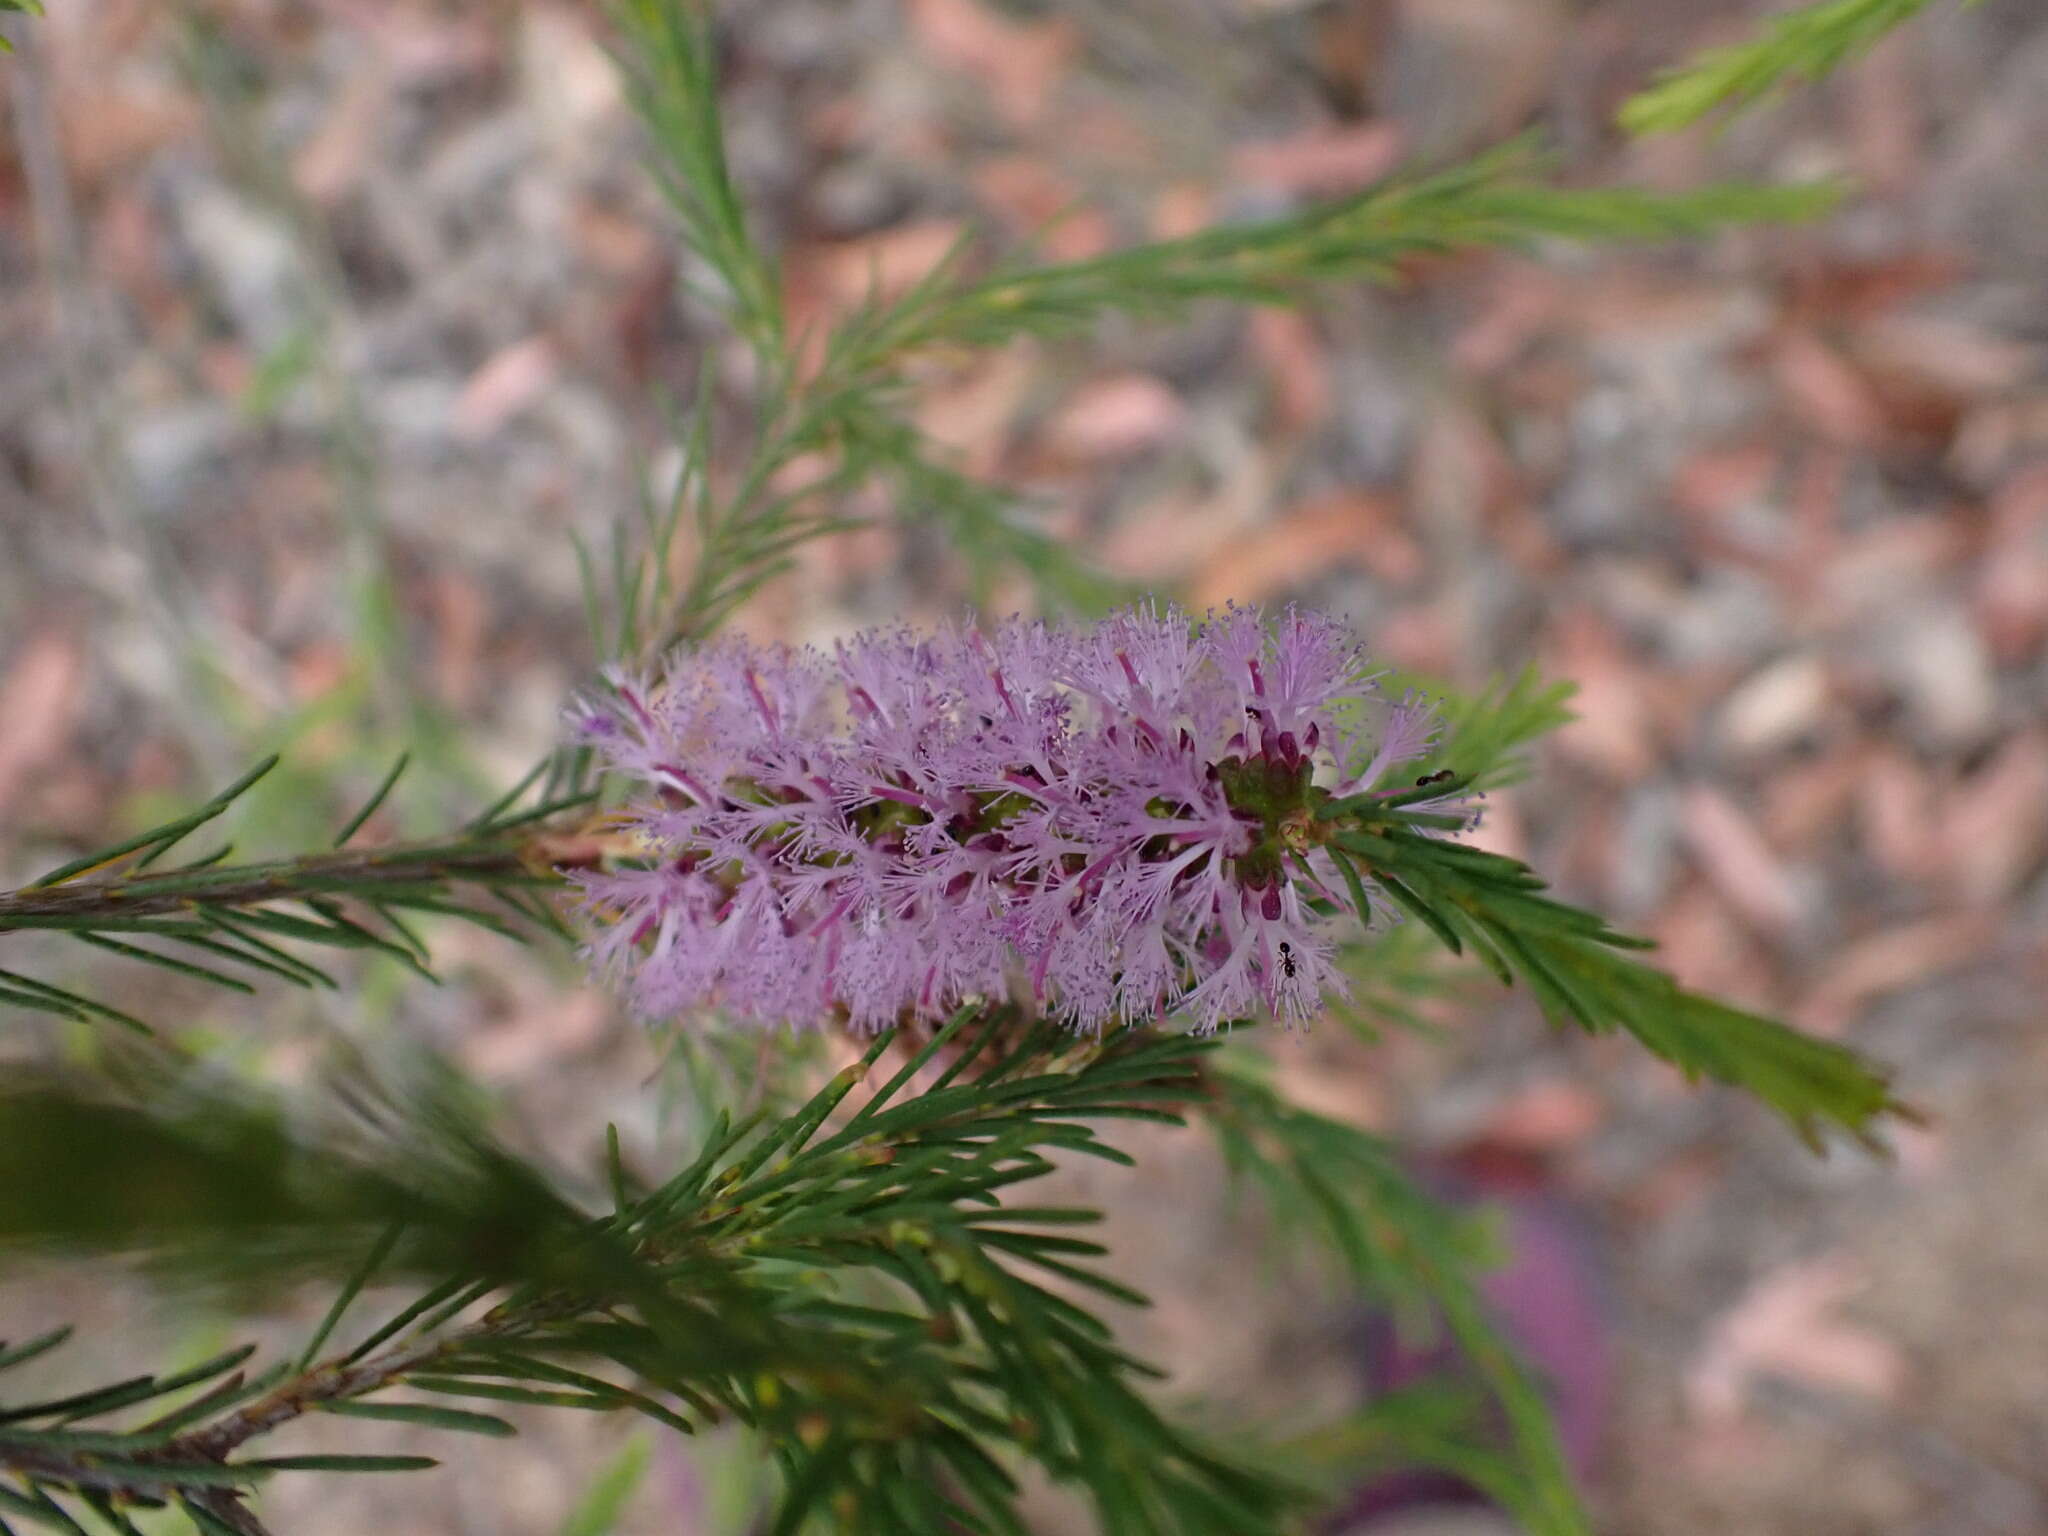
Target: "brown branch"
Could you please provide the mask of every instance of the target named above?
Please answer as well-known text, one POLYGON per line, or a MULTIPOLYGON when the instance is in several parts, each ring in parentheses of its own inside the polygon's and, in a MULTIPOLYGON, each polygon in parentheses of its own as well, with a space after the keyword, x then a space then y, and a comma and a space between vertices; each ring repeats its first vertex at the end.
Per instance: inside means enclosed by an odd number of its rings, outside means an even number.
POLYGON ((248 1404, 163 1443, 127 1456, 8 1442, 0 1425, 0 1471, 16 1474, 30 1483, 91 1490, 108 1494, 162 1498, 168 1493, 202 1507, 245 1536, 268 1536, 263 1525, 242 1503, 242 1490, 216 1487, 194 1488, 149 1475, 151 1467, 233 1466, 228 1457, 245 1443, 326 1404, 362 1398, 399 1383, 406 1376, 486 1339, 498 1337, 551 1315, 543 1305, 490 1314, 466 1326, 394 1346, 359 1362, 337 1357, 294 1376, 248 1404))
POLYGON ((367 1396, 399 1381, 403 1376, 460 1347, 503 1331, 504 1323, 486 1320, 455 1332, 398 1346, 350 1365, 345 1359, 327 1362, 289 1380, 253 1402, 167 1443, 157 1455, 166 1460, 221 1462, 243 1443, 325 1404, 367 1396))

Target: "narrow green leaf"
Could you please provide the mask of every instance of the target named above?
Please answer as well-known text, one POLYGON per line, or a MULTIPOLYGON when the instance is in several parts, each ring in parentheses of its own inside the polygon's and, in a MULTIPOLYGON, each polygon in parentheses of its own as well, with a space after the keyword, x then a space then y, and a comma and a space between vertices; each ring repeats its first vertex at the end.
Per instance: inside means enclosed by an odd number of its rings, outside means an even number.
POLYGON ((270 957, 279 965, 291 968, 305 984, 325 987, 330 990, 338 990, 338 982, 325 971, 269 942, 243 924, 237 914, 220 907, 202 904, 198 909, 207 921, 222 930, 232 934, 242 943, 270 957))
POLYGON ((140 1453, 151 1449, 148 1442, 133 1436, 79 1432, 36 1432, 10 1431, 0 1442, 8 1441, 32 1448, 91 1454, 102 1474, 117 1475, 128 1486, 138 1489, 198 1487, 215 1488, 238 1488, 260 1481, 267 1473, 257 1464, 177 1463, 144 1458, 140 1453))
POLYGON ((100 933, 82 931, 77 935, 83 942, 119 955, 151 964, 246 995, 254 995, 256 989, 250 984, 220 972, 153 951, 110 939, 100 933))
POLYGON ((904 1086, 913 1080, 937 1054, 959 1034, 965 1025, 979 1013, 978 1007, 961 1007, 849 1120, 849 1128, 859 1125, 887 1106, 904 1086))
POLYGON ((504 1419, 439 1405, 375 1400, 349 1400, 322 1405, 322 1411, 344 1417, 396 1421, 499 1438, 517 1435, 516 1427, 504 1419))
POLYGON ((412 1455, 379 1455, 369 1454, 318 1453, 254 1459, 237 1465, 267 1472, 308 1471, 354 1473, 381 1473, 432 1469, 440 1464, 435 1458, 412 1455))
POLYGON ((481 833, 493 827, 500 815, 521 798, 548 769, 550 759, 543 759, 494 802, 470 821, 465 830, 474 833, 481 833))
POLYGON ((394 1222, 371 1248, 358 1268, 350 1273, 293 1365, 294 1375, 308 1370, 350 1306, 391 1253, 403 1231, 403 1223, 394 1222))
POLYGON ((1456 932, 1442 913, 1399 878, 1383 868, 1374 872, 1375 881, 1409 914, 1425 924, 1452 954, 1462 954, 1462 944, 1456 932))
POLYGON ((30 1360, 60 1346, 73 1335, 73 1326, 68 1324, 57 1327, 22 1344, 10 1348, 0 1343, 0 1371, 30 1360))
POLYGON ((614 1121, 606 1124, 606 1166, 615 1214, 623 1214, 631 1203, 617 1125, 614 1121))
POLYGON ((526 811, 499 819, 490 824, 489 831, 495 835, 561 814, 566 811, 595 803, 599 798, 599 791, 592 789, 548 800, 526 811))
POLYGON ((449 1395, 545 1406, 566 1407, 609 1412, 618 1411, 623 1405, 612 1399, 583 1392, 529 1387, 508 1383, 444 1376, 415 1375, 408 1378, 408 1384, 414 1388, 449 1395))
POLYGON ((144 848, 154 848, 153 852, 141 862, 145 864, 196 828, 216 818, 236 799, 277 765, 280 759, 272 754, 207 803, 185 817, 81 857, 46 874, 26 888, 31 890, 47 888, 109 863, 125 854, 144 848))
POLYGON ((127 1379, 60 1398, 20 1406, 0 1411, 0 1425, 12 1425, 26 1420, 67 1414, 79 1416, 120 1406, 147 1396, 155 1383, 155 1377, 142 1376, 127 1379))
POLYGON ((89 1016, 74 1005, 34 993, 13 990, 0 985, 0 1002, 22 1009, 53 1014, 80 1022, 85 1022, 89 1016))
POLYGON ((232 1370, 247 1360, 255 1353, 257 1346, 250 1344, 229 1349, 185 1369, 155 1380, 150 1396, 159 1396, 207 1381, 232 1370))
POLYGON ((1361 924, 1370 924, 1373 909, 1356 867, 1344 850, 1335 846, 1328 848, 1332 861, 1337 867, 1352 901, 1354 914, 1361 924))
POLYGON ((0 1506, 47 1529, 58 1530, 72 1536, 88 1536, 83 1528, 51 1499, 46 1490, 35 1488, 32 1496, 25 1496, 0 1483, 0 1506))
POLYGON ((155 1033, 147 1024, 133 1016, 87 997, 13 972, 0 970, 0 979, 12 987, 83 1013, 109 1020, 147 1038, 155 1033))
POLYGON ((94 1512, 97 1517, 114 1531, 116 1536, 144 1536, 107 1494, 95 1489, 82 1489, 78 1495, 94 1512))
POLYGON ((797 1536, 816 1504, 824 1498, 833 1482, 843 1474, 851 1460, 854 1448, 852 1442, 834 1432, 801 1463, 801 1471, 788 1483, 769 1536, 797 1536))
POLYGON ((250 1383, 244 1373, 233 1372, 202 1393, 196 1395, 186 1403, 139 1426, 134 1433, 160 1441, 167 1439, 179 1429, 211 1414, 244 1396, 250 1383))
POLYGON ((405 1307, 354 1347, 344 1359, 344 1364, 353 1364, 363 1359, 423 1316, 469 1288, 470 1282, 458 1279, 443 1282, 405 1307))
POLYGON ((287 957, 285 961, 276 960, 261 952, 219 939, 190 934, 171 935, 172 942, 188 945, 213 955, 275 975, 296 986, 310 986, 318 984, 287 957))
POLYGON ((336 849, 342 848, 379 808, 391 791, 409 763, 410 753, 402 750, 393 765, 365 803, 344 825, 331 845, 336 849))

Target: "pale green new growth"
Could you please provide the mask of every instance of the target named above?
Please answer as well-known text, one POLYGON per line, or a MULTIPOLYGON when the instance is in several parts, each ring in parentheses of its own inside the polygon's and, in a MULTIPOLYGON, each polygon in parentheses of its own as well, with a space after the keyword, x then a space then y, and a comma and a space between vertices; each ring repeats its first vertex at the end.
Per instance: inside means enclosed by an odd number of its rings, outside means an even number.
POLYGON ((1671 71, 1624 104, 1619 115, 1620 126, 1632 134, 1655 134, 1683 128, 1724 107, 1739 111, 1756 104, 1793 83, 1816 81, 1875 45, 1883 37, 1927 7, 1931 0, 1825 0, 1767 19, 1757 36, 1748 42, 1711 49, 1671 71))
POLYGON ((902 353, 943 343, 995 346, 1022 334, 1077 330, 1114 311, 1166 317, 1203 298, 1261 304, 1293 301, 1312 283, 1387 280, 1410 258, 1463 249, 1527 247, 1548 239, 1584 242, 1691 238, 1737 224, 1811 219, 1832 208, 1840 192, 1833 184, 1780 186, 1721 184, 1672 195, 1625 187, 1571 188, 1541 178, 1545 158, 1516 143, 1449 171, 1390 181, 1351 198, 1280 219, 1217 227, 1186 237, 1067 264, 1003 269, 980 281, 904 300, 881 333, 878 349, 902 353))

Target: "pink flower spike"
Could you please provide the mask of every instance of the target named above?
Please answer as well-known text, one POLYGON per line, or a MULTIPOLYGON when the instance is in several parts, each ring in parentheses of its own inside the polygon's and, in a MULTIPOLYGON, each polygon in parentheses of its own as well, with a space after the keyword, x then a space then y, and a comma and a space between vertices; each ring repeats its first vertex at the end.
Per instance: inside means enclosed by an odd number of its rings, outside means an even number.
POLYGON ((1346 727, 1372 686, 1354 637, 1335 620, 1291 609, 1270 624, 1254 609, 1233 607, 1202 619, 1146 603, 1082 628, 1023 621, 856 635, 825 656, 728 640, 674 656, 656 684, 617 676, 608 695, 577 706, 574 727, 622 779, 645 787, 624 813, 641 856, 579 877, 589 960, 650 1017, 711 1010, 753 1027, 878 1029, 906 1018, 936 1022, 974 999, 1017 1000, 1086 1033, 1177 1018, 1204 1032, 1256 1013, 1306 1023, 1344 982, 1332 964, 1338 927, 1357 922, 1325 849, 1298 841, 1320 799, 1365 787, 1428 748, 1434 719, 1411 699, 1394 708, 1370 752, 1346 727))

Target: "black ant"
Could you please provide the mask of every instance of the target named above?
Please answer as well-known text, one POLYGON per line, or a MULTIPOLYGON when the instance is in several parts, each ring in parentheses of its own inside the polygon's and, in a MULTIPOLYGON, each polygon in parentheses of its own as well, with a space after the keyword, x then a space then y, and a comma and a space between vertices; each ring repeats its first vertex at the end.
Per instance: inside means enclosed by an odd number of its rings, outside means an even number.
POLYGON ((1278 946, 1278 953, 1283 974, 1290 979, 1294 979, 1297 975, 1296 963, 1290 942, 1282 940, 1278 946))
POLYGON ((1451 769, 1442 769, 1430 774, 1419 777, 1415 781, 1415 787, 1427 787, 1453 779, 1455 775, 1451 769))

